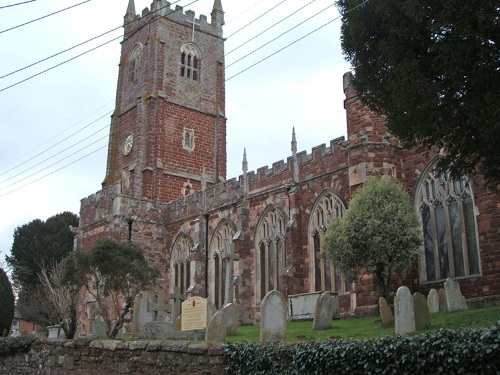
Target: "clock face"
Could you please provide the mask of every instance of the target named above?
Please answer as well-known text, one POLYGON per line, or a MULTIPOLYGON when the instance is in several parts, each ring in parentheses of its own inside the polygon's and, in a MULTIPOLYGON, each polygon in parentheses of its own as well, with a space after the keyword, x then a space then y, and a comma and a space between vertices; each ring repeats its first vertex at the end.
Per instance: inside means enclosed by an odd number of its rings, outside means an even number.
POLYGON ((129 134, 126 138, 123 144, 123 150, 122 150, 124 155, 128 155, 131 151, 133 146, 133 140, 134 142, 133 135, 131 134, 129 134))

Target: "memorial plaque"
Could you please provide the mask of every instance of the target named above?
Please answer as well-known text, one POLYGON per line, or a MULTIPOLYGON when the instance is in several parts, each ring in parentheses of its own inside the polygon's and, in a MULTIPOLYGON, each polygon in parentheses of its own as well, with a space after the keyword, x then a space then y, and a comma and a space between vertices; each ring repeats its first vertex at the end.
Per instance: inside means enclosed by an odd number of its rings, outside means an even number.
POLYGON ((207 300, 201 297, 191 297, 186 300, 182 302, 181 327, 181 331, 200 330, 205 329, 207 325, 207 300))

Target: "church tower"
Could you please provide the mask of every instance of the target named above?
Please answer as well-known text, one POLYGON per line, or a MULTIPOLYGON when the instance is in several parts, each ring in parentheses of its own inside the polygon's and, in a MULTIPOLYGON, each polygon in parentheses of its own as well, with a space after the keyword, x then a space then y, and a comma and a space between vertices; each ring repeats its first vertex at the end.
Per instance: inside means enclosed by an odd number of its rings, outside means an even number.
POLYGON ((106 174, 102 187, 121 181, 121 193, 129 197, 167 202, 201 189, 201 176, 204 169, 208 185, 226 179, 226 136, 223 32, 224 14, 220 0, 214 0, 210 23, 203 14, 196 18, 195 13, 177 6, 173 10, 167 0, 153 0, 150 9, 145 8, 140 16, 136 14, 134 0, 129 0, 124 22, 124 37, 122 44, 115 108, 111 123, 106 174))

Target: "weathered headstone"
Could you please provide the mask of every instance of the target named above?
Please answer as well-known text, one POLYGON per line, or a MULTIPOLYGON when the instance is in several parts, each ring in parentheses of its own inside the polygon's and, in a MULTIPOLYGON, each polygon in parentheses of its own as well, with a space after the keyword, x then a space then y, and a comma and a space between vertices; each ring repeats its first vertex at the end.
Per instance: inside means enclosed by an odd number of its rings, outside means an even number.
POLYGON ((234 261, 239 260, 239 255, 235 253, 235 245, 231 242, 227 242, 224 247, 222 254, 222 258, 226 265, 225 285, 224 294, 224 305, 231 303, 233 303, 234 295, 234 261))
POLYGON ((415 332, 414 304, 413 297, 409 289, 404 286, 400 286, 397 291, 394 302, 395 318, 395 334, 403 334, 415 332))
POLYGON ((440 288, 438 292, 439 306, 439 311, 443 312, 447 312, 448 310, 446 299, 446 293, 445 289, 441 288, 440 288))
POLYGON ((461 310, 467 310, 468 306, 466 301, 460 290, 460 286, 458 282, 451 278, 448 278, 444 284, 444 288, 446 291, 446 300, 447 304, 448 312, 451 312, 461 310))
POLYGON ((105 338, 106 336, 106 324, 102 318, 98 317, 92 321, 91 322, 91 335, 96 337, 99 338, 105 338))
POLYGON ((314 317, 315 309, 317 301, 323 292, 313 292, 311 293, 307 293, 291 295, 288 296, 288 311, 291 321, 312 320, 314 317))
POLYGON ((326 329, 331 328, 331 325, 333 317, 339 314, 339 307, 338 294, 333 292, 327 292, 322 293, 316 303, 316 307, 313 322, 313 330, 322 330, 326 329))
POLYGON ((140 333, 140 339, 161 340, 194 340, 194 331, 184 331, 176 330, 175 324, 171 323, 161 322, 150 322, 145 324, 140 333))
POLYGON ((172 311, 172 319, 175 323, 177 320, 181 313, 181 304, 185 299, 185 294, 181 293, 181 289, 178 287, 173 287, 173 292, 170 296, 173 302, 172 311))
POLYGON ((47 327, 48 331, 48 339, 55 339, 59 338, 60 334, 61 334, 62 328, 60 325, 55 325, 53 326, 49 326, 47 327))
POLYGON ((385 298, 380 296, 379 301, 379 309, 382 325, 385 329, 391 326, 394 321, 394 317, 392 312, 385 298))
POLYGON ((225 323, 226 336, 233 336, 237 334, 239 312, 237 308, 234 304, 230 303, 222 307, 223 316, 225 323))
POLYGON ((284 341, 286 332, 287 314, 286 302, 283 296, 279 291, 274 290, 269 292, 268 292, 261 302, 261 311, 260 340, 261 342, 276 341, 284 341))
POLYGON ((205 340, 220 342, 226 342, 226 324, 222 310, 216 312, 210 321, 206 330, 205 340))
POLYGON ((429 313, 434 313, 439 312, 439 298, 438 293, 436 289, 431 289, 429 292, 427 299, 427 302, 429 313))
POLYGON ((414 312, 415 326, 415 330, 422 330, 430 327, 431 322, 430 321, 430 316, 426 297, 418 292, 413 295, 414 301, 414 312))
POLYGON ((165 302, 165 294, 155 294, 151 296, 153 297, 148 299, 147 304, 147 310, 151 315, 150 321, 164 321, 169 310, 169 306, 165 302))

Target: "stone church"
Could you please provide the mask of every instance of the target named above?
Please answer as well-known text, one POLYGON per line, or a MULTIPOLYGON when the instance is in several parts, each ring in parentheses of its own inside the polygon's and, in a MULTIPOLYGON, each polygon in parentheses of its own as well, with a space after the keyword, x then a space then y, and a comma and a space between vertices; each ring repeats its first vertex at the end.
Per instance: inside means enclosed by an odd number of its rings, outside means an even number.
MULTIPOLYGON (((134 0, 129 0, 125 18, 115 108, 111 120, 106 175, 99 191, 82 200, 77 246, 85 249, 96 239, 109 236, 140 243, 146 248, 148 261, 163 273, 153 294, 167 302, 174 291, 207 297, 219 308, 230 299, 238 305, 241 323, 259 322, 260 302, 267 292, 276 288, 286 296, 327 290, 339 292, 342 312, 361 315, 373 312, 377 302, 376 280, 370 275, 363 275, 354 283, 348 283, 320 253, 325 231, 329 223, 343 217, 353 193, 371 175, 390 174, 398 179, 412 198, 422 225, 423 249, 412 271, 395 279, 393 291, 402 283, 412 290, 427 293, 430 288, 441 287, 448 276, 457 278, 470 305, 479 306, 500 303, 500 200, 496 194, 485 187, 480 179, 470 176, 452 180, 448 174, 435 172, 434 165, 440 156, 439 151, 425 154, 401 148, 399 141, 388 133, 383 117, 367 109, 360 101, 350 84, 350 74, 344 76, 347 138, 334 139, 307 152, 298 152, 295 134, 291 134, 291 156, 255 172, 247 170, 246 154, 242 158, 242 175, 229 180, 226 175, 226 138, 223 13, 221 0, 215 0, 210 19, 178 6, 174 8, 165 0, 155 0, 140 16, 136 14, 134 0), (231 284, 234 294, 228 298, 226 290, 231 284)), ((85 306, 82 319, 91 319, 85 306)))

